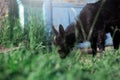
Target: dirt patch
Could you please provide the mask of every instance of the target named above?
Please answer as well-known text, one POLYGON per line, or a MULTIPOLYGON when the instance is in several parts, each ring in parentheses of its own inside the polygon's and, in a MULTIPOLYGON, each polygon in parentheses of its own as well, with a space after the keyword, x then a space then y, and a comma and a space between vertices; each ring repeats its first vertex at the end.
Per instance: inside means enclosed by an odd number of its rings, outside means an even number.
MULTIPOLYGON (((92 49, 90 48, 86 49, 84 48, 79 50, 83 53, 93 54, 92 53, 92 49)), ((105 49, 105 51, 112 50, 114 49, 113 46, 106 46, 105 49)), ((98 47, 97 49, 97 53, 101 53, 103 51, 99 50, 99 49, 98 47)))
POLYGON ((9 48, 3 47, 5 46, 0 46, 0 53, 6 53, 10 51, 19 49, 19 47, 9 48))

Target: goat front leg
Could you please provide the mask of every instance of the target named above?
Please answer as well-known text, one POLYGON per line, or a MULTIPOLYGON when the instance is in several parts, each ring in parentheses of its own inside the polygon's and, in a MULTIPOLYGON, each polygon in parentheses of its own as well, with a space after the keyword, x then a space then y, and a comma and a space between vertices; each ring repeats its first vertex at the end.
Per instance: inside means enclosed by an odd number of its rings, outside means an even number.
POLYGON ((91 41, 92 54, 94 58, 95 54, 96 56, 97 50, 97 41, 96 37, 93 37, 91 41))
POLYGON ((113 43, 114 49, 118 49, 120 44, 120 38, 119 40, 120 33, 119 29, 118 31, 116 31, 113 37, 113 43))

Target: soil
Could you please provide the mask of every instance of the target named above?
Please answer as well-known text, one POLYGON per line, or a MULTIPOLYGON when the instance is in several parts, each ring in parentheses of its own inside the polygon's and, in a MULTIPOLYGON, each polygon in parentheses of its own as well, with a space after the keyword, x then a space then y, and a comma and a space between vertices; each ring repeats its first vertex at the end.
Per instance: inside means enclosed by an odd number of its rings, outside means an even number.
MULTIPOLYGON (((10 51, 19 49, 19 47, 9 48, 4 47, 6 46, 0 46, 0 53, 6 53, 10 51)), ((92 49, 90 48, 88 49, 80 49, 81 52, 84 53, 92 54, 92 49)), ((113 46, 106 46, 105 48, 105 52, 107 50, 112 50, 113 48, 113 46)), ((97 53, 100 53, 103 52, 98 49, 97 50, 97 53)))
MULTIPOLYGON (((79 50, 83 53, 93 54, 92 53, 92 49, 91 48, 85 49, 83 48, 79 50)), ((106 46, 105 49, 105 51, 109 50, 113 50, 113 46, 106 46)), ((97 49, 97 53, 101 53, 103 51, 99 50, 99 49, 98 47, 97 49)))
POLYGON ((19 47, 9 48, 3 47, 5 46, 0 46, 0 53, 6 53, 13 50, 19 49, 19 47))

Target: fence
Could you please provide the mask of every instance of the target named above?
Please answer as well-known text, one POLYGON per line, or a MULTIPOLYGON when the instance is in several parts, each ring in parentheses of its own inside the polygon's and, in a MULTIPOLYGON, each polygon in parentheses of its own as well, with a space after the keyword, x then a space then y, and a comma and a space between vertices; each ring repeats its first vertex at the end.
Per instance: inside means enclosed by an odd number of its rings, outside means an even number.
POLYGON ((61 24, 64 26, 65 29, 71 22, 75 22, 75 19, 82 9, 84 5, 85 4, 81 4, 67 3, 53 3, 49 1, 47 2, 45 2, 43 6, 44 16, 45 23, 46 25, 46 29, 48 32, 51 31, 51 27, 53 24, 56 28, 57 30, 60 23, 61 24))

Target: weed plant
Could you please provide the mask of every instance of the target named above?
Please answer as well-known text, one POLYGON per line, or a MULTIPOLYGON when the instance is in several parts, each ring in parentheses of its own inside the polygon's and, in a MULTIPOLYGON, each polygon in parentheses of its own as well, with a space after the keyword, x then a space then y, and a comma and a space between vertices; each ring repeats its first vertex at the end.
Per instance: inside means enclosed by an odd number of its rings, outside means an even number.
POLYGON ((55 49, 54 47, 52 52, 44 52, 42 48, 41 49, 39 48, 40 51, 38 52, 41 54, 33 54, 30 50, 26 50, 23 45, 18 50, 12 51, 9 52, 4 54, 0 54, 0 79, 3 80, 119 80, 120 78, 120 50, 116 51, 112 50, 103 52, 101 57, 96 57, 94 58, 90 55, 86 55, 86 54, 81 56, 81 52, 79 51, 76 52, 76 50, 71 53, 66 59, 62 60, 60 59, 58 53, 57 55, 56 47, 55 49), (79 55, 79 59, 78 57, 79 55))

